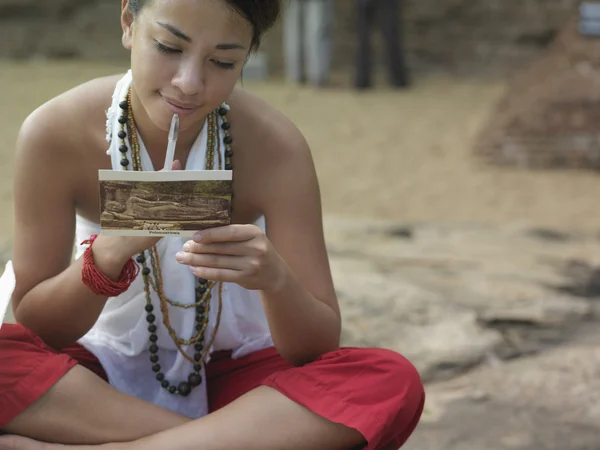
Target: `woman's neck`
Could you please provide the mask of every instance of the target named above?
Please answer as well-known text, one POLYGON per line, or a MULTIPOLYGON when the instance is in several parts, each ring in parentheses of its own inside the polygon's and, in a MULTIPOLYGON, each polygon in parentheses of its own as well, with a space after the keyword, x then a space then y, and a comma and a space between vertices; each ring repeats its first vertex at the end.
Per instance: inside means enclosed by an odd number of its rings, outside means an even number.
MULTIPOLYGON (((153 124, 141 102, 134 88, 132 86, 131 99, 131 106, 134 118, 135 124, 138 134, 142 139, 155 170, 159 170, 163 169, 168 141, 168 131, 162 130, 158 128, 153 124)), ((203 123, 196 129, 181 130, 178 137, 174 160, 179 160, 184 168, 190 152, 202 128, 203 123)))

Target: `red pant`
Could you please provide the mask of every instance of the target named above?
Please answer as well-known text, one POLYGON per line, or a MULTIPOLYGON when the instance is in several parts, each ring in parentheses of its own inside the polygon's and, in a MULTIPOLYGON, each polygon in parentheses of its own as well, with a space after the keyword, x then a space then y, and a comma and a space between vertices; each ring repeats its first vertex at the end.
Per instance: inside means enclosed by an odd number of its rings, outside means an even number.
MULTIPOLYGON (((348 348, 326 354, 315 361, 302 367, 294 367, 284 360, 272 347, 236 360, 231 359, 226 352, 218 352, 207 365, 207 380, 210 411, 221 408, 245 393, 261 385, 270 386, 289 398, 328 420, 346 425, 361 432, 368 442, 367 449, 395 450, 402 446, 415 429, 422 413, 425 395, 419 375, 410 362, 400 355, 388 350, 348 348)), ((34 334, 20 325, 4 325, 0 330, 0 429, 34 402, 76 364, 80 364, 106 380, 106 375, 97 359, 80 345, 73 345, 59 352, 47 346, 34 334)))

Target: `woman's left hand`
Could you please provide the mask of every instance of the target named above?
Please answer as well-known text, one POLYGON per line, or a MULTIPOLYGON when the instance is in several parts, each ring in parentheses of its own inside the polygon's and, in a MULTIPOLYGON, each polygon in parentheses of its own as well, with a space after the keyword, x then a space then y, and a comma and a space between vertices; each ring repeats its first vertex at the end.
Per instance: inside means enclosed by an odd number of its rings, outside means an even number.
POLYGON ((259 227, 252 225, 240 225, 236 224, 204 230, 195 234, 192 240, 185 243, 183 250, 176 255, 177 261, 190 267, 191 271, 198 277, 213 281, 232 282, 250 290, 275 290, 285 281, 285 264, 264 233, 259 227))

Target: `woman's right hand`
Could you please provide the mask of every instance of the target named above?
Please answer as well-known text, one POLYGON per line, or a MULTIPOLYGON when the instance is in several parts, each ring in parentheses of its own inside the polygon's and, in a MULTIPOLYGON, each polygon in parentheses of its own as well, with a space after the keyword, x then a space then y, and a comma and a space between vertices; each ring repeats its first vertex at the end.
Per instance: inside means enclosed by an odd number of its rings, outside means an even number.
MULTIPOLYGON (((123 268, 129 259, 157 244, 162 237, 120 236, 109 236, 99 235, 95 240, 93 244, 93 251, 94 263, 100 271, 104 273, 106 276, 115 280, 119 277, 123 268)), ((172 170, 181 170, 182 168, 180 161, 173 161, 172 170)))
POLYGON ((158 237, 117 236, 108 236, 100 235, 94 240, 92 248, 94 263, 98 269, 108 277, 114 280, 118 279, 124 267, 129 259, 150 248, 157 243, 162 238, 158 237))

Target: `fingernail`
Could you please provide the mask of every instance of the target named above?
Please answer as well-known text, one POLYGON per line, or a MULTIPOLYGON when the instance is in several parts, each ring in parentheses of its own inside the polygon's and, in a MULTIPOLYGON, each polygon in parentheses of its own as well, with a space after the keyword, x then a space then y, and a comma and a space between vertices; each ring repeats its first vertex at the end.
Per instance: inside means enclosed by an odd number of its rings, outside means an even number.
POLYGON ((185 256, 185 252, 178 252, 176 255, 176 259, 178 262, 182 262, 185 256))
POLYGON ((195 241, 200 241, 202 237, 203 234, 200 232, 198 232, 194 234, 193 237, 195 241))
POLYGON ((187 252, 189 252, 191 250, 191 246, 189 242, 186 242, 183 247, 183 250, 187 252))

